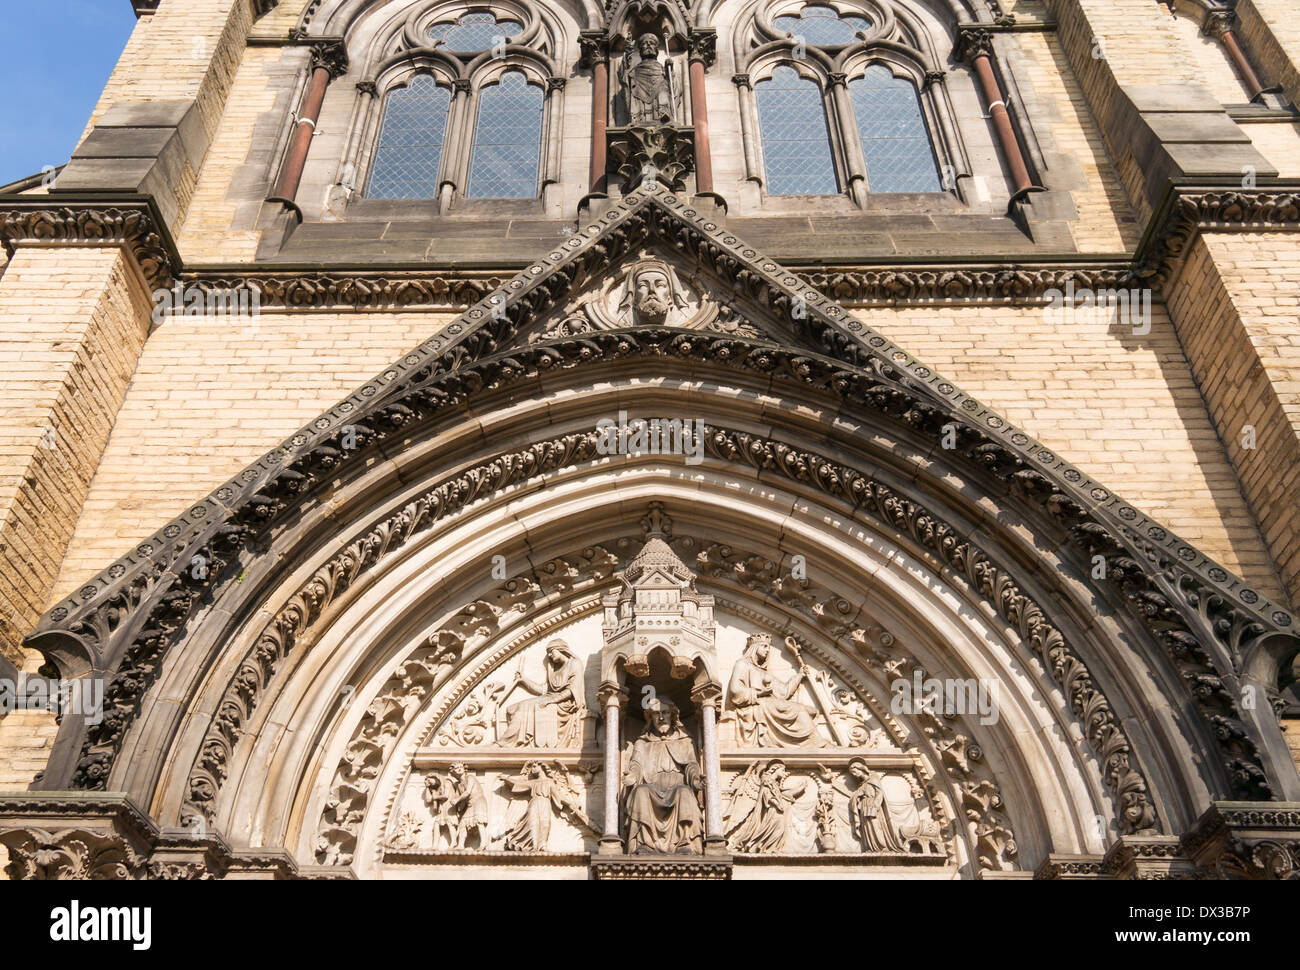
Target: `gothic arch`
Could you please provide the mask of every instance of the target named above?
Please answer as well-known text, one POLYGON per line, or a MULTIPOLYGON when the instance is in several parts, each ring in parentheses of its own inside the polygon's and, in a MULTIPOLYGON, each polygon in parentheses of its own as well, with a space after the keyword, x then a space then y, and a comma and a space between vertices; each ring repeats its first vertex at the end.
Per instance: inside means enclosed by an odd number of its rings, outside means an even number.
MULTIPOLYGON (((425 581, 400 581, 454 554, 482 556, 494 541, 548 560, 599 534, 617 540, 649 501, 666 501, 692 524, 691 495, 725 538, 747 514, 765 522, 772 551, 827 561, 808 575, 829 590, 839 576, 880 623, 928 669, 994 672, 1024 697, 1060 698, 1051 757, 994 730, 983 743, 991 764, 1052 766, 1035 783, 1070 792, 1066 828, 1041 824, 1042 797, 998 777, 1031 856, 1098 848, 1085 834, 1089 811, 1113 818, 1113 836, 1186 830, 1193 807, 1213 798, 1293 798, 1298 785, 1270 708, 1239 708, 1229 689, 1244 656, 1261 685, 1295 654, 1294 618, 877 334, 669 194, 650 187, 638 191, 174 522, 48 614, 31 640, 68 676, 89 669, 115 672, 103 726, 66 717, 42 787, 125 791, 175 825, 206 802, 214 818, 258 819, 253 837, 270 839, 262 789, 242 779, 252 751, 296 758, 276 810, 299 822, 291 841, 300 850, 329 765, 304 738, 316 735, 335 756, 346 739, 321 729, 337 712, 337 677, 372 684, 433 621, 425 581), (689 409, 709 427, 699 470, 658 456, 613 509, 607 495, 620 476, 597 446, 596 418, 636 406, 650 416, 689 409), (609 282, 627 280, 647 253, 671 264, 695 304, 690 321, 629 321, 609 282), (376 634, 348 639, 354 658, 331 665, 323 683, 285 690, 299 664, 328 659, 343 616, 376 634), (186 568, 200 550, 212 566, 200 577, 186 568), (241 732, 265 719, 255 742, 240 742, 241 732), (896 550, 863 568, 872 547, 896 550), (979 641, 1005 650, 999 668, 979 641), (1097 558, 1108 566, 1104 583, 1091 578, 1097 558), (910 604, 902 588, 931 592, 910 604)), ((884 661, 868 638, 815 641, 806 619, 771 605, 827 657, 855 657, 863 674, 884 661)), ((482 597, 474 578, 448 576, 452 612, 482 597)))

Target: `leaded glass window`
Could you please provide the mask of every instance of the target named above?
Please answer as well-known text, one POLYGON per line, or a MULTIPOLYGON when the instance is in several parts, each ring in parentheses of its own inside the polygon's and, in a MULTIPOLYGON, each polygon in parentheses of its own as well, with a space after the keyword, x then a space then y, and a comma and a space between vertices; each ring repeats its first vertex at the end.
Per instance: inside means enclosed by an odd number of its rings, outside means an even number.
POLYGON ((435 198, 438 193, 440 167, 449 113, 450 91, 439 85, 429 75, 417 75, 406 87, 393 90, 386 96, 384 114, 377 145, 367 195, 373 198, 435 198))
POLYGON ((773 22, 776 27, 802 39, 807 44, 815 46, 842 46, 853 42, 857 33, 871 28, 870 22, 861 16, 840 14, 832 8, 818 5, 809 5, 804 7, 798 16, 786 15, 776 18, 773 22))
POLYGON ((933 149, 921 109, 915 85, 908 79, 894 76, 888 68, 880 64, 873 64, 866 69, 865 76, 850 82, 848 86, 860 135, 869 191, 874 192, 941 192, 933 149))
POLYGON ((477 12, 463 15, 456 23, 443 23, 431 27, 428 32, 433 40, 442 40, 448 50, 459 53, 474 53, 487 50, 511 38, 523 30, 522 23, 507 19, 499 20, 491 12, 477 12))
POLYGON ((839 190, 833 162, 822 92, 816 82, 802 78, 791 67, 779 66, 773 72, 770 79, 757 83, 755 90, 767 191, 773 194, 836 194, 839 190))
POLYGON ((476 198, 529 198, 537 196, 540 164, 544 97, 541 87, 528 83, 521 72, 511 71, 503 75, 500 82, 484 88, 480 94, 473 144, 467 195, 476 198))

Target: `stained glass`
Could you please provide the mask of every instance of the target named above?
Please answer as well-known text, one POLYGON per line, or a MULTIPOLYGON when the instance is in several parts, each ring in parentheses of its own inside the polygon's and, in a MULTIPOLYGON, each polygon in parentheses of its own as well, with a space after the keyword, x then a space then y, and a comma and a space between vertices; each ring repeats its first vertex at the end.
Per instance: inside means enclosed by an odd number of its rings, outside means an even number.
POLYGON ((782 66, 775 69, 770 79, 758 83, 755 88, 767 190, 771 194, 836 194, 839 190, 831 155, 831 150, 822 93, 816 82, 802 78, 791 68, 782 66))
POLYGON ((916 88, 909 79, 894 76, 888 68, 880 64, 874 64, 867 68, 864 77, 851 81, 848 85, 861 139, 869 192, 942 192, 932 145, 922 115, 916 88))
POLYGON ((474 53, 487 50, 504 40, 508 40, 523 30, 521 23, 510 20, 498 20, 492 13, 486 12, 464 14, 455 24, 443 23, 431 27, 428 32, 431 39, 442 40, 446 49, 460 53, 474 53))
POLYGON ((386 96, 384 114, 367 193, 371 198, 435 198, 438 192, 440 162, 445 138, 451 91, 440 86, 429 75, 418 75, 405 87, 394 90, 386 96))
POLYGON ((861 16, 851 15, 841 15, 828 6, 808 5, 803 8, 799 16, 787 15, 776 18, 773 22, 776 27, 803 39, 804 43, 815 46, 842 46, 853 42, 857 32, 868 30, 871 22, 861 16))
POLYGON ((544 97, 541 87, 527 83, 523 73, 512 71, 503 75, 501 81, 483 89, 480 96, 473 146, 467 195, 476 198, 528 198, 537 196, 539 175, 544 97))

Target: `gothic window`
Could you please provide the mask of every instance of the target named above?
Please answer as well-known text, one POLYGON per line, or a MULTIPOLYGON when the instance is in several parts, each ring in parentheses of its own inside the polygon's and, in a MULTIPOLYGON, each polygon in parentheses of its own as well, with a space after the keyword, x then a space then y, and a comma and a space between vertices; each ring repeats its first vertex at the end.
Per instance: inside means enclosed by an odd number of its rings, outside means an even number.
POLYGON ((436 198, 450 103, 450 91, 428 75, 417 75, 404 87, 393 90, 387 95, 367 196, 386 199, 415 198, 436 198))
POLYGON ((866 207, 870 195, 940 193, 957 189, 956 178, 970 173, 959 143, 945 83, 946 73, 925 19, 911 10, 908 0, 824 0, 801 4, 796 0, 768 0, 748 20, 737 23, 732 39, 738 51, 735 80, 739 94, 747 180, 757 182, 766 198, 795 195, 844 195, 853 206, 866 207), (953 173, 950 182, 938 173, 953 173))
POLYGON ((467 13, 454 23, 436 24, 427 31, 431 39, 441 41, 448 50, 459 53, 475 53, 488 50, 512 38, 523 30, 523 25, 515 20, 499 19, 490 12, 467 13))
POLYGON ((932 145, 922 114, 916 88, 909 79, 896 77, 883 64, 871 64, 862 76, 848 85, 861 143, 868 190, 872 192, 941 192, 932 145))
POLYGON ((538 194, 544 103, 544 93, 540 86, 529 83, 520 71, 509 71, 497 82, 484 88, 480 93, 469 174, 467 196, 474 198, 530 198, 538 194))
POLYGON ((835 194, 839 189, 832 158, 826 114, 821 90, 815 81, 803 78, 790 66, 777 66, 770 78, 757 84, 755 91, 767 189, 771 194, 835 194))
POLYGON ((851 15, 841 15, 832 8, 810 4, 804 7, 798 16, 786 15, 775 18, 773 22, 777 28, 788 32, 805 43, 816 46, 840 46, 852 43, 859 32, 866 31, 871 25, 865 17, 851 15))

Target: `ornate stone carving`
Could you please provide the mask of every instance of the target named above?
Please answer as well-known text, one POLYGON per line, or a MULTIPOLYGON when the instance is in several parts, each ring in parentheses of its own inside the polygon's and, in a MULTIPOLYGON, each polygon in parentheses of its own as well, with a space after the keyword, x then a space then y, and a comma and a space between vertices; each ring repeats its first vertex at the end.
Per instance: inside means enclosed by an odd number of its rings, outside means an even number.
POLYGON ((15 247, 24 242, 55 244, 104 246, 121 245, 126 248, 152 287, 163 287, 169 284, 181 262, 166 238, 161 221, 151 204, 146 202, 108 206, 80 202, 52 204, 48 195, 38 199, 24 200, 8 199, 0 207, 0 242, 11 256, 15 247))
POLYGON ((477 832, 479 849, 486 849, 489 843, 488 830, 490 820, 487 801, 479 781, 464 763, 454 763, 449 770, 449 796, 447 802, 447 817, 454 819, 455 849, 465 849, 470 832, 477 832))
POLYGON ((498 742, 505 745, 547 747, 580 747, 582 743, 584 722, 587 713, 582 667, 564 641, 556 640, 547 645, 544 661, 545 680, 542 684, 526 680, 519 669, 501 696, 503 703, 516 686, 535 696, 504 707, 504 725, 498 733, 498 742))
POLYGON ((633 742, 624 762, 622 803, 625 807, 626 847, 628 854, 703 854, 704 821, 700 801, 703 785, 703 777, 696 745, 682 727, 680 712, 673 701, 661 697, 650 701, 645 708, 646 723, 642 734, 633 742))
POLYGON ((817 729, 818 710, 794 699, 800 684, 810 673, 796 653, 799 665, 796 677, 783 681, 767 670, 772 638, 764 633, 750 637, 743 657, 733 666, 726 696, 728 711, 735 724, 738 742, 747 746, 764 747, 825 747, 828 743, 817 729))
POLYGON ((5 872, 11 880, 121 880, 143 878, 146 858, 119 837, 77 828, 50 831, 34 828, 0 833, 0 843, 8 849, 9 859, 5 872))
POLYGON ((957 28, 957 35, 952 54, 954 60, 963 63, 970 64, 980 56, 992 57, 994 53, 992 35, 991 31, 985 27, 959 24, 957 28))
POLYGON ((1213 878, 1300 881, 1300 803, 1216 802, 1201 817, 1183 837, 1178 848, 1213 878))
POLYGON ((724 810, 723 829, 726 835, 728 848, 737 853, 777 853, 787 849, 794 812, 794 804, 809 788, 808 780, 791 776, 785 762, 773 760, 765 763, 758 761, 733 780, 724 810))
POLYGON ((329 72, 331 79, 336 80, 346 75, 349 67, 349 61, 346 46, 342 41, 328 41, 315 44, 311 47, 311 69, 324 68, 329 72))
POLYGON ((518 775, 504 776, 500 781, 509 788, 512 794, 522 796, 525 802, 524 810, 508 826, 504 835, 504 847, 507 851, 530 852, 546 852, 549 848, 552 813, 566 817, 595 837, 599 838, 600 832, 581 809, 578 796, 564 767, 559 764, 549 766, 540 761, 526 763, 518 775))
POLYGON ((680 97, 680 82, 675 79, 672 58, 661 54, 661 40, 652 33, 642 33, 628 48, 619 64, 619 74, 626 105, 628 125, 653 127, 676 124, 680 97))
POLYGON ((671 191, 677 192, 685 190, 685 177, 694 170, 694 143, 692 130, 669 125, 647 126, 634 126, 611 128, 608 133, 608 149, 611 166, 622 179, 626 191, 652 183, 662 184, 671 191))
MULTIPOLYGON (((587 339, 582 346, 540 348, 531 359, 494 360, 475 372, 470 364, 499 349, 524 319, 552 307, 577 277, 602 259, 578 239, 571 255, 558 252, 507 284, 504 320, 491 315, 492 307, 481 305, 348 398, 307 429, 273 451, 52 610, 42 622, 41 634, 62 630, 106 649, 125 621, 135 640, 120 647, 128 675, 114 678, 104 726, 87 743, 76 784, 102 788, 119 742, 159 661, 183 630, 196 604, 234 581, 235 571, 222 567, 203 582, 167 573, 170 562, 223 540, 239 547, 252 542, 299 492, 311 490, 347 458, 337 447, 341 426, 366 418, 373 442, 467 394, 467 376, 494 387, 528 373, 541 360, 591 359, 592 354, 664 351, 781 370, 794 380, 841 389, 845 397, 931 434, 958 416, 966 455, 989 475, 1046 509, 1058 521, 1075 525, 1089 520, 1129 554, 1133 564, 1119 589, 1126 607, 1149 624, 1157 643, 1182 651, 1188 642, 1233 654, 1263 633, 1278 633, 1294 627, 1293 617, 1211 563, 1190 546, 1116 499, 1111 493, 930 372, 922 364, 817 295, 800 290, 800 280, 758 256, 744 257, 744 244, 715 225, 677 215, 683 203, 649 190, 634 193, 613 209, 616 222, 581 238, 626 247, 663 232, 682 250, 713 266, 735 264, 729 279, 744 294, 760 293, 781 313, 802 293, 808 309, 797 336, 822 346, 834 365, 810 356, 724 342, 703 347, 650 335, 634 346, 621 336, 607 347, 587 339), (1145 617, 1152 591, 1163 605, 1154 621, 1145 617), (1188 640, 1172 645, 1171 635, 1188 640)), ((1250 738, 1228 723, 1233 750, 1226 765, 1240 791, 1259 793, 1262 773, 1250 738)), ((470 495, 501 484, 503 469, 467 485, 470 495)), ((835 491, 841 488, 817 464, 816 483, 835 491)), ((576 440, 559 446, 565 461, 574 459, 576 440)), ((1118 729, 1105 724, 1090 733, 1114 739, 1118 729)), ((784 460, 768 453, 776 468, 785 469, 784 460)), ((1281 201, 1274 200, 1272 212, 1282 215, 1281 201)), ((1128 764, 1118 777, 1132 778, 1128 764)), ((1119 784, 1127 801, 1133 790, 1119 784)))

